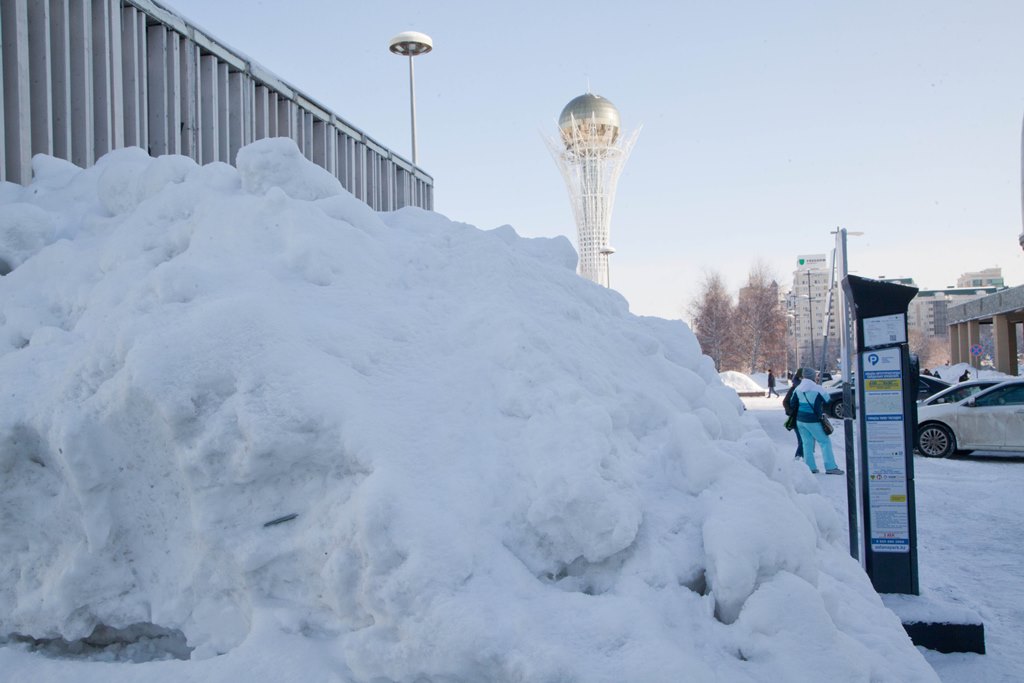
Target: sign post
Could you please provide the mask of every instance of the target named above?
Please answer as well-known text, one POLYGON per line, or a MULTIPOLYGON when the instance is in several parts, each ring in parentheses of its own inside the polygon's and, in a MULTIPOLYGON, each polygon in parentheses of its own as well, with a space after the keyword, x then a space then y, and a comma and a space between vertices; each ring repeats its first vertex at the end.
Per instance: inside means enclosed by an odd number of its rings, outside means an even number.
POLYGON ((853 306, 856 322, 857 375, 856 379, 859 414, 862 496, 864 515, 864 557, 865 569, 878 593, 919 594, 913 463, 913 440, 915 429, 916 378, 911 371, 906 318, 909 302, 918 293, 916 288, 849 275, 843 279, 843 288, 853 306))
POLYGON ((979 343, 974 343, 969 348, 970 355, 972 356, 972 365, 975 369, 975 378, 977 378, 980 367, 981 356, 983 352, 983 346, 979 343))

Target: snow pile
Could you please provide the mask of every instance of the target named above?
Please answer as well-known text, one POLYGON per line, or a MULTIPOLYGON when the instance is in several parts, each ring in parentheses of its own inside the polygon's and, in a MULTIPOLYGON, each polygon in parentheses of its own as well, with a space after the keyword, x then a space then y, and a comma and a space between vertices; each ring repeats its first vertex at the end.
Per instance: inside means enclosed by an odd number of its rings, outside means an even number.
POLYGON ((960 377, 967 371, 970 379, 987 379, 991 380, 1012 379, 1012 376, 990 368, 984 368, 978 369, 967 363, 957 363, 959 364, 940 366, 932 370, 940 379, 954 384, 960 381, 960 377))
POLYGON ((621 296, 575 276, 575 254, 566 239, 522 239, 508 226, 485 232, 417 209, 377 215, 302 158, 289 140, 266 140, 241 151, 237 169, 122 149, 85 171, 39 156, 30 188, 0 185, 0 255, 13 270, 0 280, 0 530, 0 666, 15 680, 127 681, 146 680, 535 681, 817 680, 825 671, 833 681, 934 681, 933 673, 845 551, 843 526, 803 465, 781 455, 716 372, 684 323, 632 316, 621 296), (56 641, 62 657, 81 656, 110 635, 135 658, 159 641, 172 643, 146 663, 90 668, 88 662, 47 657, 56 641))
POLYGON ((740 393, 765 393, 767 384, 762 386, 750 376, 736 371, 725 371, 718 374, 722 383, 740 393))

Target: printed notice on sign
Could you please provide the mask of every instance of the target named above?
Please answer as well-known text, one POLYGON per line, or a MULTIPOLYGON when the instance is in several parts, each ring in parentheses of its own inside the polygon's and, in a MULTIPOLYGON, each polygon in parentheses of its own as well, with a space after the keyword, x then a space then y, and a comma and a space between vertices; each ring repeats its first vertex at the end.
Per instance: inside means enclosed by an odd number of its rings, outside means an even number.
POLYGON ((862 319, 864 346, 871 347, 892 344, 905 343, 907 339, 906 334, 906 323, 904 313, 862 319))
POLYGON ((863 353, 861 359, 863 375, 867 457, 868 465, 866 474, 868 481, 871 529, 871 549, 876 552, 910 552, 906 454, 904 436, 905 420, 902 397, 903 379, 900 348, 890 348, 863 353))

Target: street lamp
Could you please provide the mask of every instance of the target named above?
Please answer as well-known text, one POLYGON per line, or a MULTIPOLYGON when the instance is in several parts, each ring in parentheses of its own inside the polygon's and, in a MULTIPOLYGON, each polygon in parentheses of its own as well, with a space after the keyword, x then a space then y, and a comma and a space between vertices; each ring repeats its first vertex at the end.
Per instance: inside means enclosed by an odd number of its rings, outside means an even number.
POLYGON ((605 284, 607 288, 611 288, 610 281, 610 256, 615 253, 615 249, 609 245, 605 245, 599 250, 599 254, 603 255, 605 260, 606 280, 605 284))
POLYGON ((416 126, 415 105, 414 76, 413 58, 431 51, 433 47, 432 40, 428 35, 419 32, 409 31, 398 34, 389 41, 389 51, 402 56, 408 56, 409 60, 410 101, 411 121, 412 163, 417 164, 416 126))
MULTIPOLYGON (((810 296, 806 294, 796 294, 795 292, 791 294, 792 303, 788 305, 790 311, 788 314, 793 322, 792 331, 794 339, 794 360, 796 364, 796 368, 806 367, 810 367, 806 355, 801 359, 800 354, 800 350, 804 341, 802 331, 802 326, 799 322, 803 320, 803 316, 799 311, 799 300, 804 299, 808 300, 810 309, 810 296)), ((808 328, 810 334, 813 335, 813 326, 809 321, 808 328)), ((811 335, 811 344, 813 340, 811 335)), ((810 362, 813 363, 813 357, 810 362)))
POLYGON ((793 365, 789 364, 787 348, 787 377, 794 373, 796 369, 800 367, 799 360, 799 339, 797 333, 797 326, 796 321, 797 317, 794 311, 790 310, 785 313, 787 321, 787 333, 793 338, 793 365))
POLYGON ((808 315, 811 358, 811 360, 809 367, 814 367, 816 353, 815 355, 814 336, 813 313, 811 290, 811 273, 809 269, 806 271, 807 277, 807 293, 809 314, 808 315))
MULTIPOLYGON (((847 274, 846 247, 846 235, 863 236, 864 232, 852 231, 838 228, 831 233, 836 235, 836 244, 832 251, 832 265, 830 271, 830 278, 825 305, 825 313, 822 330, 823 342, 823 349, 820 369, 823 374, 826 369, 829 343, 829 333, 834 309, 833 305, 833 292, 838 290, 838 309, 842 311, 841 316, 846 316, 844 297, 840 284, 847 274), (839 273, 837 278, 837 268, 839 273)), ((844 354, 847 347, 840 343, 841 350, 844 354)))
MULTIPOLYGON (((846 454, 847 476, 848 530, 851 557, 860 560, 857 484, 857 460, 854 449, 853 418, 853 389, 851 381, 852 363, 852 336, 853 332, 844 289, 839 287, 838 310, 839 308, 841 335, 840 369, 842 380, 842 390, 844 433, 844 445, 846 454)), ((863 232, 850 231, 836 227, 836 242, 833 252, 833 274, 838 270, 838 283, 842 282, 848 274, 847 243, 847 235, 861 236, 863 232)))

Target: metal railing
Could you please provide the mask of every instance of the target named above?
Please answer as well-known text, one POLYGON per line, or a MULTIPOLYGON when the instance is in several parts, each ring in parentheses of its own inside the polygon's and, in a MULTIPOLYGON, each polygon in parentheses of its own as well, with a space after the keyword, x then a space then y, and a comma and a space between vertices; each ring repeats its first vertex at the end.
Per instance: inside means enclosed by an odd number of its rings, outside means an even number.
POLYGON ((0 138, 0 179, 25 184, 31 180, 31 156, 41 153, 59 157, 85 168, 112 149, 137 145, 153 155, 183 154, 202 164, 218 161, 234 163, 238 149, 254 140, 276 136, 292 138, 306 157, 336 176, 344 187, 376 210, 391 210, 409 205, 433 209, 433 178, 257 64, 152 0, 0 0, 0 63, 2 74, 0 138))

